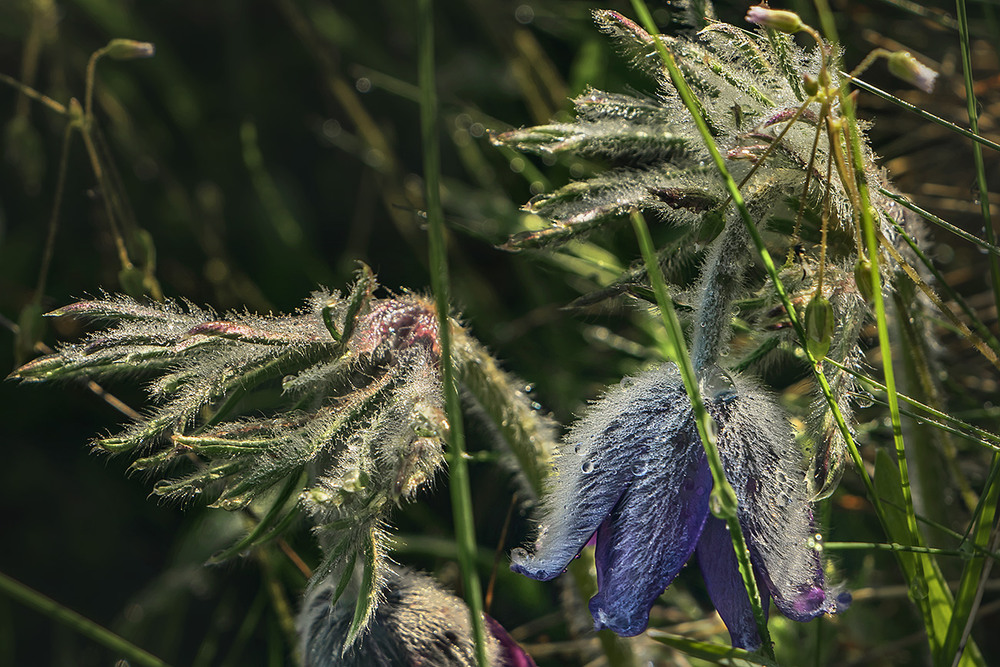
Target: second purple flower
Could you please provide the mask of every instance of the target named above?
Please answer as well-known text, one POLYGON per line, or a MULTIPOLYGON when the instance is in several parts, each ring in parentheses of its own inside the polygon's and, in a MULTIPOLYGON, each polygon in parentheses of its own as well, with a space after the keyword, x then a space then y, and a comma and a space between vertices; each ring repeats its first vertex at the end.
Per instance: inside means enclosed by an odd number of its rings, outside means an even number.
MULTIPOLYGON (((608 628, 624 636, 639 635, 647 626, 651 607, 695 551, 712 600, 729 629, 734 647, 757 649, 761 644, 725 522, 711 515, 708 505, 713 481, 679 373, 673 364, 666 364, 624 381, 599 399, 569 433, 552 479, 532 553, 516 548, 511 569, 540 581, 558 577, 595 533, 599 592, 589 601, 596 629, 608 628)), ((804 466, 790 424, 770 396, 751 381, 711 368, 701 383, 707 407, 719 427, 718 444, 727 477, 737 493, 740 520, 765 606, 770 596, 781 613, 795 621, 807 621, 825 613, 838 613, 850 603, 850 595, 826 583, 821 536, 817 533, 804 466)))

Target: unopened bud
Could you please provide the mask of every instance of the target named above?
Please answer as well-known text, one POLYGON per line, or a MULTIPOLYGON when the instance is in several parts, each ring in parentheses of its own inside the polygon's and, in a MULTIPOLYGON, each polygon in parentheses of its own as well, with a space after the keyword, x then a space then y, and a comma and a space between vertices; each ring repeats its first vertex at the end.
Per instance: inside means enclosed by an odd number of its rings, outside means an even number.
POLYGON ((896 51, 888 56, 888 68, 893 75, 911 84, 927 93, 932 92, 938 73, 918 61, 908 51, 896 51))
POLYGON ((871 272, 871 262, 867 259, 860 259, 856 264, 854 270, 854 277, 857 288, 867 303, 871 301, 874 293, 871 272))
POLYGON ((745 18, 748 22, 788 33, 795 33, 802 29, 804 25, 801 19, 796 13, 784 10, 773 10, 764 5, 759 5, 749 8, 745 18))
POLYGON ((803 90, 810 96, 814 96, 818 94, 819 90, 819 83, 817 79, 808 74, 803 74, 803 90))
POLYGON ((139 41, 128 39, 112 39, 105 48, 105 54, 112 59, 121 60, 128 60, 152 57, 155 53, 155 47, 152 43, 139 41))
POLYGON ((808 350, 815 359, 819 360, 825 357, 830 348, 834 329, 834 315, 832 306, 827 299, 817 295, 808 304, 805 311, 805 328, 808 350))

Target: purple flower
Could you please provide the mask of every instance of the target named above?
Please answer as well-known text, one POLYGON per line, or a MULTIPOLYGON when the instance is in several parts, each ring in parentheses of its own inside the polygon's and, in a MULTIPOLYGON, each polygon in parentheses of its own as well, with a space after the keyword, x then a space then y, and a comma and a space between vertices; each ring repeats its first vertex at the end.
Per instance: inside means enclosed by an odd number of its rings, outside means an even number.
MULTIPOLYGON (((297 619, 300 656, 305 667, 367 667, 371 665, 387 665, 473 667, 477 664, 475 646, 468 608, 463 600, 444 590, 429 576, 405 569, 388 571, 384 591, 385 599, 378 607, 370 624, 354 645, 344 646, 354 612, 355 580, 338 603, 331 604, 338 583, 334 577, 328 577, 311 588, 297 619)), ((535 663, 496 620, 484 614, 486 629, 486 647, 489 664, 496 667, 535 667, 535 663)))
MULTIPOLYGON (((516 548, 511 569, 537 580, 551 580, 560 574, 595 533, 599 592, 589 601, 596 629, 608 628, 626 637, 641 633, 647 626, 650 607, 696 551, 711 599, 728 627, 734 646, 755 650, 761 644, 725 523, 709 514, 712 479, 680 375, 672 363, 622 381, 594 404, 568 435, 547 495, 533 553, 516 548)), ((783 615, 799 622, 844 609, 851 598, 825 583, 821 536, 816 531, 801 455, 790 426, 775 402, 751 381, 713 369, 701 383, 707 407, 718 426, 718 444, 726 475, 738 496, 738 513, 765 606, 769 595, 783 615)))

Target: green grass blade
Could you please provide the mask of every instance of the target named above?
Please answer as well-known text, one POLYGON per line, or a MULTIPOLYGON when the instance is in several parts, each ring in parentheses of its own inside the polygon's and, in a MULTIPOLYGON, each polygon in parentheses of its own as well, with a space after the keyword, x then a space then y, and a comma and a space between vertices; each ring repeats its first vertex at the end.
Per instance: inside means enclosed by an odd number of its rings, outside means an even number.
MULTIPOLYGON (((952 616, 938 660, 939 665, 958 665, 964 654, 971 623, 977 606, 981 599, 984 576, 988 576, 992 561, 980 555, 969 559, 965 564, 956 596, 952 616)), ((998 498, 1000 498, 1000 484, 991 484, 980 505, 982 510, 973 535, 973 542, 976 547, 988 548, 993 531, 998 498)), ((997 468, 1000 457, 995 454, 992 463, 993 469, 997 468)))
POLYGON ((67 626, 137 665, 148 667, 167 667, 167 663, 129 642, 125 639, 85 617, 4 574, 0 572, 0 592, 54 620, 67 626))
POLYGON ((465 449, 462 415, 451 356, 451 329, 447 251, 443 214, 440 197, 440 153, 434 53, 434 21, 432 0, 418 0, 418 71, 421 96, 421 126, 429 235, 430 275, 438 316, 441 347, 441 364, 446 413, 450 427, 448 433, 450 487, 465 599, 470 611, 470 622, 475 639, 477 659, 481 667, 486 667, 487 661, 482 591, 475 563, 476 549, 475 528, 467 462, 464 457, 465 449))
POLYGON ((1000 152, 1000 145, 978 134, 978 130, 970 131, 924 110, 868 83, 861 79, 853 77, 846 73, 841 74, 857 87, 915 114, 924 119, 940 125, 977 143, 1000 152))
POLYGON ((653 640, 681 651, 690 656, 702 659, 718 665, 775 667, 777 663, 771 660, 763 658, 757 654, 744 650, 722 645, 699 641, 653 629, 647 631, 647 635, 653 640))

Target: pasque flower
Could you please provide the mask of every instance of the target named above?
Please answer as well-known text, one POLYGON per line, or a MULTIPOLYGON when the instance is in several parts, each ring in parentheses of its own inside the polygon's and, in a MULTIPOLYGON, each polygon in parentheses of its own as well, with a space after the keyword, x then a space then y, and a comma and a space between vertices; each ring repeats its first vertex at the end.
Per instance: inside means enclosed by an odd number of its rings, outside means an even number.
MULTIPOLYGON (((348 594, 335 604, 337 580, 330 577, 318 583, 309 593, 297 620, 300 654, 304 667, 344 667, 378 665, 413 665, 473 667, 477 662, 469 609, 463 600, 444 590, 431 577, 406 569, 392 569, 387 575, 385 599, 376 612, 367 630, 353 645, 344 647, 354 611, 352 595, 356 596, 358 587, 356 580, 348 588, 348 594)), ((495 667, 535 667, 534 661, 492 617, 484 616, 487 628, 486 647, 489 664, 495 667)))
MULTIPOLYGON (((533 552, 515 549, 512 569, 537 580, 549 580, 559 575, 595 533, 599 592, 589 602, 597 629, 608 628, 627 637, 644 631, 652 605, 695 552, 712 600, 729 629, 734 647, 755 649, 761 644, 725 522, 710 514, 711 475, 679 372, 671 363, 624 380, 598 400, 568 434, 545 504, 533 552)), ((772 598, 780 612, 793 620, 804 621, 845 608, 851 597, 826 583, 821 537, 816 531, 804 467, 789 424, 770 396, 751 381, 714 368, 702 373, 702 389, 708 409, 718 425, 718 444, 725 472, 738 497, 738 514, 762 596, 772 598)))

